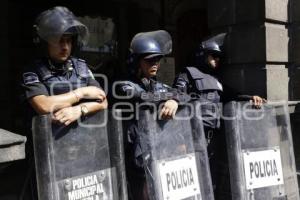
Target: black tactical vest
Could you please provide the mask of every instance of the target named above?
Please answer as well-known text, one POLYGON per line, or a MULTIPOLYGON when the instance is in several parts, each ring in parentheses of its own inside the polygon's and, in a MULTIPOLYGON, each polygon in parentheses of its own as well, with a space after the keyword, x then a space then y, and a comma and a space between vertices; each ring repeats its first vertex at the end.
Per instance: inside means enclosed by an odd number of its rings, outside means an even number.
POLYGON ((214 76, 201 72, 198 68, 194 67, 187 67, 186 69, 188 73, 190 85, 188 90, 192 98, 195 98, 201 102, 201 106, 202 118, 204 125, 205 126, 213 128, 220 128, 220 117, 221 111, 220 96, 223 92, 223 88, 220 82, 214 76))
POLYGON ((45 63, 41 61, 37 61, 37 73, 39 77, 41 82, 45 85, 49 93, 49 95, 57 95, 69 92, 70 91, 78 88, 87 86, 90 75, 88 68, 84 60, 79 59, 75 58, 71 58, 68 62, 70 62, 70 66, 72 67, 66 71, 68 72, 62 73, 58 73, 51 70, 49 68, 45 63))
MULTIPOLYGON (((149 80, 145 81, 138 82, 130 81, 126 81, 131 83, 127 85, 131 87, 135 87, 137 89, 134 91, 138 91, 149 94, 150 95, 142 95, 140 100, 143 100, 140 102, 154 102, 158 103, 161 102, 160 95, 160 94, 168 92, 171 88, 167 85, 162 83, 155 80, 149 80)), ((126 125, 127 129, 127 134, 128 142, 131 144, 129 148, 134 148, 132 149, 134 156, 133 154, 133 158, 127 158, 133 160, 129 161, 134 163, 134 167, 136 167, 140 170, 142 169, 143 165, 143 161, 142 156, 144 152, 143 151, 141 144, 143 143, 147 143, 147 141, 145 141, 141 138, 139 133, 139 129, 137 125, 137 121, 133 120, 126 125)), ((153 109, 151 105, 150 107, 144 106, 146 107, 139 107, 139 109, 147 108, 148 109, 153 109)), ((127 84, 124 84, 125 87, 126 85, 127 84)), ((138 99, 137 102, 139 102, 138 99)), ((135 112, 138 113, 140 112, 135 112)))

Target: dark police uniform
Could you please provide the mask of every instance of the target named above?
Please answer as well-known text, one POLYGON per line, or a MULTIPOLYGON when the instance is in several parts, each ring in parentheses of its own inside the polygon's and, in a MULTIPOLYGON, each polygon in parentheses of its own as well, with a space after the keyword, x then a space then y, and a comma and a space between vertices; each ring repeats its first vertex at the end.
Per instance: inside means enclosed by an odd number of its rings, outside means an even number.
MULTIPOLYGON (((178 100, 172 95, 164 95, 162 94, 169 93, 173 94, 174 89, 165 84, 160 83, 154 79, 146 79, 140 80, 133 78, 128 81, 124 81, 123 83, 119 84, 116 90, 117 94, 121 96, 126 96, 131 98, 124 100, 128 103, 131 103, 134 107, 140 103, 146 102, 153 103, 157 105, 171 99, 178 100)), ((136 124, 136 118, 129 120, 126 126, 128 129, 127 133, 129 145, 133 148, 134 154, 134 158, 130 159, 130 161, 133 161, 135 166, 142 169, 142 158, 141 156, 143 152, 142 151, 140 138, 138 136, 138 132, 136 124)), ((138 108, 140 109, 152 109, 152 107, 145 104, 146 105, 138 108)), ((134 111, 136 114, 135 110, 134 111)))
MULTIPOLYGON (((45 58, 36 60, 33 65, 27 68, 23 74, 21 86, 22 86, 24 92, 22 95, 23 102, 24 101, 29 99, 35 96, 42 95, 49 96, 62 94, 67 93, 71 91, 81 87, 92 86, 100 87, 99 83, 95 80, 91 72, 88 68, 86 63, 84 60, 72 57, 63 64, 57 64, 54 66, 49 60, 45 58)), ((31 118, 37 114, 30 105, 26 101, 28 110, 26 112, 27 123, 27 127, 30 128, 31 126, 31 118)))
POLYGON ((23 74, 22 81, 21 85, 23 89, 22 100, 25 104, 26 109, 25 110, 26 125, 27 135, 31 137, 30 130, 33 116, 37 114, 34 110, 29 104, 27 100, 35 96, 42 95, 49 96, 62 94, 67 93, 71 91, 81 87, 92 86, 100 87, 99 83, 95 80, 91 72, 88 68, 86 63, 84 60, 72 57, 63 64, 57 64, 54 66, 49 60, 45 58, 36 60, 33 65, 27 68, 23 74))
MULTIPOLYGON (((124 132, 126 135, 127 139, 125 139, 126 169, 127 174, 130 188, 129 193, 133 199, 143 199, 143 189, 145 182, 145 174, 143 166, 143 160, 142 156, 146 150, 141 148, 142 143, 147 141, 142 141, 140 136, 136 118, 136 115, 135 118, 130 120, 123 120, 124 132)), ((176 90, 163 83, 159 82, 154 79, 145 79, 140 80, 134 77, 129 79, 129 81, 125 81, 119 84, 116 89, 116 93, 121 96, 132 97, 125 100, 126 103, 131 103, 136 110, 136 104, 146 102, 153 103, 157 105, 171 99, 178 101, 176 94, 176 90)), ((152 107, 147 105, 137 108, 140 109, 152 109, 152 107)), ((119 101, 125 101, 123 100, 116 100, 119 101)), ((122 108, 126 108, 125 106, 122 108)))
MULTIPOLYGON (((205 72, 196 67, 186 67, 183 72, 178 75, 174 82, 174 87, 181 91, 189 94, 192 100, 200 101, 201 105, 201 111, 205 134, 208 146, 207 147, 208 155, 210 162, 211 174, 214 187, 218 185, 223 185, 220 187, 230 187, 230 184, 224 183, 225 179, 229 182, 229 179, 223 177, 228 176, 228 172, 226 168, 227 158, 225 143, 225 135, 219 133, 221 126, 220 115, 222 112, 222 103, 234 100, 249 100, 253 97, 246 95, 240 95, 229 88, 222 85, 214 74, 208 73, 213 71, 209 69, 209 65, 202 68, 205 69, 209 72, 203 73, 205 72)), ((224 190, 228 195, 230 188, 225 189, 215 188, 217 190, 224 190)), ((222 199, 225 199, 224 195, 222 199)))
MULTIPOLYGON (((172 42, 171 35, 167 32, 163 30, 157 30, 157 31, 137 33, 132 39, 129 47, 130 54, 128 60, 129 73, 133 77, 129 77, 128 81, 118 85, 117 94, 124 96, 131 97, 124 102, 128 103, 132 103, 134 107, 140 103, 146 102, 153 103, 157 105, 170 99, 176 100, 176 91, 173 96, 173 89, 166 85, 159 82, 154 79, 143 79, 139 80, 137 77, 141 58, 146 59, 150 59, 156 57, 162 57, 172 52, 172 42)), ((139 135, 141 132, 138 128, 136 119, 131 119, 133 120, 123 122, 128 137, 127 141, 127 145, 125 145, 126 157, 126 165, 128 181, 130 182, 130 187, 129 194, 131 194, 133 199, 138 200, 144 199, 143 197, 148 198, 143 194, 145 187, 145 172, 144 174, 142 155, 148 150, 142 149, 144 143, 139 135)), ((135 109, 152 109, 152 106, 143 105, 135 109)), ((120 99, 116 100, 120 102, 120 99)))
POLYGON ((42 59, 35 61, 35 64, 27 69, 23 74, 23 80, 22 87, 24 88, 26 100, 38 95, 43 95, 48 96, 62 94, 81 87, 89 86, 93 86, 100 87, 99 83, 94 79, 92 74, 90 70, 89 70, 85 61, 81 59, 76 58, 72 58, 65 62, 67 63, 59 68, 55 67, 46 59, 42 59))
POLYGON ((196 67, 186 67, 182 73, 175 79, 173 86, 182 92, 188 93, 192 100, 197 100, 201 102, 201 109, 203 120, 204 127, 208 129, 220 129, 220 114, 222 111, 222 107, 221 102, 227 102, 233 100, 247 101, 252 99, 252 96, 246 95, 241 95, 235 92, 231 89, 221 84, 218 79, 214 74, 205 73, 196 67))
MULTIPOLYGON (((84 60, 72 57, 65 62, 65 64, 56 64, 55 66, 46 58, 35 60, 33 65, 26 68, 25 69, 22 76, 21 85, 23 91, 21 94, 21 99, 24 105, 24 118, 26 119, 25 124, 25 133, 28 137, 28 141, 26 145, 26 156, 28 160, 28 164, 30 165, 32 175, 31 179, 32 189, 35 190, 36 188, 35 178, 32 165, 33 161, 33 149, 31 129, 32 119, 37 114, 28 102, 29 99, 35 96, 42 95, 49 96, 53 95, 57 95, 69 92, 80 87, 93 86, 100 87, 99 83, 95 80, 91 72, 88 68, 86 63, 84 60)), ((36 195, 36 191, 34 191, 32 195, 36 195)), ((37 197, 32 197, 33 199, 37 199, 37 197)))
POLYGON ((179 75, 174 84, 174 86, 183 92, 190 94, 191 98, 199 100, 202 104, 201 108, 204 126, 206 127, 210 127, 213 129, 220 127, 220 119, 216 116, 220 111, 220 107, 219 103, 221 102, 221 96, 223 92, 223 87, 216 77, 206 73, 204 73, 195 67, 185 67, 185 72, 179 75))
POLYGON ((35 96, 42 95, 49 96, 63 94, 75 89, 82 87, 89 86, 95 86, 100 88, 99 84, 94 78, 91 72, 88 68, 86 63, 84 60, 72 57, 63 64, 57 64, 54 66, 49 60, 45 58, 36 60, 33 65, 26 68, 22 76, 21 86, 23 91, 21 95, 21 99, 25 106, 24 113, 26 120, 26 126, 27 135, 31 138, 31 122, 33 116, 37 115, 33 108, 29 105, 28 100, 35 96))

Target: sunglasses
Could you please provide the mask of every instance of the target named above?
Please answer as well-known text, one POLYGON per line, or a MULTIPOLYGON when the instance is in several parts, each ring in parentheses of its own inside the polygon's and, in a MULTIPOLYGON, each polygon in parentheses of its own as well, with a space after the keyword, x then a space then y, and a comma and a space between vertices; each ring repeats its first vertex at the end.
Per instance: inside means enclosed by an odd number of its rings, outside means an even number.
POLYGON ((212 53, 214 54, 209 54, 214 58, 221 58, 221 55, 216 53, 212 53))

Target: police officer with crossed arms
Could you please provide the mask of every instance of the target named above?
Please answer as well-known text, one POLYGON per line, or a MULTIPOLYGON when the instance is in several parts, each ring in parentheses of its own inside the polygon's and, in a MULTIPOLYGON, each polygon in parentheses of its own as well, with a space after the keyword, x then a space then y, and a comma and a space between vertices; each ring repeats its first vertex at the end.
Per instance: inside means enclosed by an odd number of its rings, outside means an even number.
POLYGON ((35 40, 38 49, 41 54, 39 58, 35 60, 33 64, 27 68, 23 74, 22 86, 24 90, 24 95, 36 113, 41 114, 53 113, 53 120, 65 125, 68 125, 82 116, 107 108, 106 95, 100 87, 99 83, 95 80, 85 61, 72 56, 77 48, 88 41, 88 31, 87 27, 78 21, 71 11, 64 7, 55 7, 41 13, 37 18, 35 26, 37 33, 35 40), (82 102, 83 99, 91 99, 88 101, 82 102))
MULTIPOLYGON (((21 78, 22 96, 27 105, 26 112, 26 128, 29 140, 27 150, 30 168, 33 171, 32 153, 31 124, 32 117, 39 114, 51 114, 53 122, 60 126, 67 126, 74 122, 79 118, 107 108, 107 104, 106 95, 98 83, 94 78, 85 61, 81 59, 74 57, 74 52, 87 42, 88 38, 88 31, 87 27, 78 21, 72 12, 65 7, 55 7, 41 13, 37 18, 34 26, 36 33, 34 40, 39 54, 36 60, 29 66, 24 71, 21 78)), ((32 190, 35 190, 34 178, 32 175, 32 190)), ((32 200, 37 197, 31 197, 32 200)))

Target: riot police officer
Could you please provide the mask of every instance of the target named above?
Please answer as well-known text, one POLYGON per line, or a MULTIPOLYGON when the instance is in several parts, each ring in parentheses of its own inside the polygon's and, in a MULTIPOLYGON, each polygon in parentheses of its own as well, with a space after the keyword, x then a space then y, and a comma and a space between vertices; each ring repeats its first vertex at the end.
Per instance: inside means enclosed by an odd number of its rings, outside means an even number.
MULTIPOLYGON (((131 104, 137 109, 150 109, 148 106, 136 108, 135 105, 145 102, 153 103, 154 107, 161 105, 163 106, 159 111, 159 116, 166 119, 171 118, 174 116, 178 107, 177 99, 167 95, 163 97, 158 95, 169 92, 172 92, 172 88, 156 80, 156 75, 160 65, 160 61, 163 56, 170 53, 172 45, 171 36, 165 30, 158 30, 160 31, 145 32, 136 34, 133 38, 130 45, 130 55, 128 61, 130 73, 128 80, 126 81, 119 82, 115 92, 120 96, 127 97, 126 102, 131 104), (159 94, 154 98, 153 94, 159 94)), ((139 136, 139 132, 136 119, 131 119, 131 120, 124 122, 125 131, 128 135, 128 141, 126 147, 126 166, 127 176, 129 183, 129 194, 132 199, 140 200, 143 199, 148 199, 147 190, 142 155, 144 153, 141 147, 141 139, 139 136)))
MULTIPOLYGON (((222 107, 221 103, 230 101, 231 100, 253 101, 255 107, 259 108, 266 100, 258 96, 240 95, 229 88, 220 83, 217 72, 219 71, 221 59, 225 56, 221 48, 223 44, 226 34, 222 33, 203 41, 198 48, 194 56, 194 66, 187 67, 175 78, 173 86, 183 92, 190 94, 191 98, 201 102, 201 116, 203 123, 208 146, 207 147, 210 164, 212 180, 214 188, 218 187, 218 180, 223 179, 220 176, 221 170, 219 166, 220 160, 227 156, 224 144, 225 138, 220 139, 220 115, 222 107)), ((222 187, 226 187, 224 184, 222 187)))
MULTIPOLYGON (((65 7, 55 7, 41 13, 37 18, 34 26, 36 33, 34 40, 37 50, 40 54, 33 64, 27 67, 23 74, 21 84, 23 91, 22 95, 25 101, 28 104, 26 112, 27 118, 26 129, 30 130, 32 117, 39 114, 52 114, 52 118, 55 123, 61 126, 68 126, 79 118, 107 108, 107 103, 106 96, 99 84, 94 78, 85 61, 73 56, 75 50, 86 43, 88 38, 88 31, 87 27, 78 21, 72 12, 65 7)), ((32 143, 29 147, 29 160, 31 156, 32 143)))
POLYGON ((80 117, 106 108, 107 106, 105 95, 99 84, 94 78, 85 61, 81 59, 72 56, 75 49, 87 42, 88 35, 88 31, 87 27, 79 22, 75 17, 71 11, 64 7, 55 7, 41 13, 37 18, 35 26, 37 33, 36 41, 38 49, 44 53, 39 58, 35 60, 34 64, 27 68, 23 74, 23 81, 22 85, 24 89, 25 96, 36 113, 40 114, 53 113, 53 119, 63 124, 68 125, 80 117), (93 101, 87 102, 82 102, 83 99, 93 99, 93 101))

